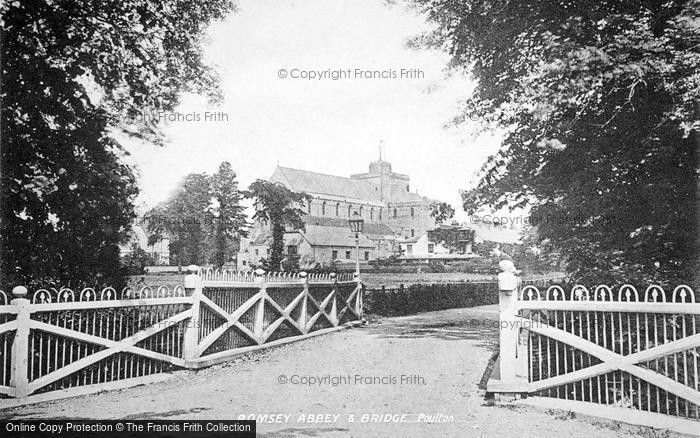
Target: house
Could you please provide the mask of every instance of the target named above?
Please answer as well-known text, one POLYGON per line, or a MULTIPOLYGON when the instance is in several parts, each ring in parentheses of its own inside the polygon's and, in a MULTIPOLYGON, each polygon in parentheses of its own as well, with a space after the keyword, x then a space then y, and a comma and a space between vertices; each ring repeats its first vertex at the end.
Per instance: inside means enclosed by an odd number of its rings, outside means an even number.
POLYGON ((479 253, 484 255, 488 253, 498 255, 504 252, 511 252, 515 245, 521 244, 519 229, 493 224, 476 224, 460 225, 455 223, 450 225, 441 225, 418 237, 405 238, 398 241, 401 249, 400 260, 455 260, 475 257, 474 249, 477 248, 479 253))
POLYGON ((148 242, 149 234, 146 227, 139 224, 134 224, 129 233, 129 238, 127 242, 120 246, 120 256, 124 256, 131 253, 134 244, 147 253, 153 258, 154 263, 158 266, 169 265, 170 261, 169 244, 170 246, 170 237, 166 234, 158 241, 151 245, 148 242))
POLYGON ((364 234, 359 234, 359 249, 356 248, 354 235, 350 232, 349 228, 307 225, 305 231, 292 231, 285 233, 285 247, 287 255, 300 256, 300 266, 308 266, 314 263, 327 261, 340 262, 354 262, 357 258, 366 262, 377 258, 377 249, 374 243, 364 234))
POLYGON ((408 260, 454 260, 474 257, 472 250, 472 246, 474 233, 468 228, 456 224, 452 225, 440 225, 436 227, 420 237, 408 238, 404 239, 399 242, 402 253, 399 259, 408 260))
POLYGON ((259 227, 257 227, 252 230, 250 237, 241 239, 241 249, 237 255, 237 269, 240 271, 244 271, 252 269, 252 267, 259 265, 262 259, 266 258, 269 254, 269 249, 272 242, 272 237, 266 230, 259 227))

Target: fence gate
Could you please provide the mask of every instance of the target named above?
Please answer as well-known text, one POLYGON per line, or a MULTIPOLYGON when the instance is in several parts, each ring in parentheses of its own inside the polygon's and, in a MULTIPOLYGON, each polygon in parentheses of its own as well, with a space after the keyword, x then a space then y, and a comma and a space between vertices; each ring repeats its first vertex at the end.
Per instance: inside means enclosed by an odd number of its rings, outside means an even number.
POLYGON ((190 342, 193 347, 188 358, 188 367, 199 368, 226 360, 234 355, 258 348, 262 345, 268 346, 332 331, 344 326, 359 324, 362 320, 362 285, 350 274, 271 273, 267 276, 208 270, 201 273, 193 287, 193 313, 197 328, 190 342))
POLYGON ((692 420, 685 425, 700 431, 700 388, 699 384, 700 334, 700 304, 696 303, 696 294, 687 286, 678 286, 670 293, 655 285, 648 287, 641 295, 632 285, 623 285, 616 290, 604 285, 591 289, 578 285, 567 291, 556 285, 542 291, 534 286, 527 286, 509 296, 501 290, 500 380, 489 381, 488 392, 554 399, 552 406, 597 414, 607 409, 613 418, 632 423, 658 425, 660 415, 677 423, 692 420))

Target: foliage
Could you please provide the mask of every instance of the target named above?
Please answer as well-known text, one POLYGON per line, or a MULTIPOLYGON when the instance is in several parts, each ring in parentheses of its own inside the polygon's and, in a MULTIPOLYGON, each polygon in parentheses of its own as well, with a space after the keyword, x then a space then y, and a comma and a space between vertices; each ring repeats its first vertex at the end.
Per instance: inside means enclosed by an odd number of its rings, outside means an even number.
POLYGON ((369 265, 374 267, 387 266, 391 266, 400 263, 399 256, 401 255, 397 254, 393 254, 385 258, 380 258, 374 259, 369 261, 369 265))
POLYGON ((461 308, 493 304, 498 303, 498 293, 495 283, 480 283, 415 284, 408 287, 401 286, 395 289, 386 289, 378 288, 366 290, 363 297, 364 308, 366 313, 386 316, 397 316, 408 315, 422 312, 433 311, 455 308, 461 308))
POLYGON ((269 224, 272 232, 272 242, 269 256, 266 261, 268 270, 279 270, 284 256, 284 234, 286 229, 305 231, 303 218, 306 213, 301 206, 311 201, 311 197, 304 193, 293 192, 283 185, 258 179, 251 184, 245 193, 245 197, 253 199, 255 211, 253 221, 259 221, 264 224, 269 224))
POLYGON ((630 281, 672 283, 691 280, 697 259, 696 203, 700 81, 700 1, 559 0, 478 0, 446 2, 430 0, 412 0, 437 26, 435 31, 416 40, 415 44, 442 48, 451 54, 453 68, 470 70, 478 84, 455 123, 479 119, 501 128, 504 137, 501 149, 483 166, 477 185, 463 194, 464 208, 471 212, 483 205, 519 207, 529 204, 539 235, 561 251, 575 280, 586 282, 630 281))
POLYGON ((503 259, 508 257, 489 257, 476 257, 460 261, 450 263, 447 267, 447 272, 462 272, 476 274, 488 274, 495 275, 499 273, 498 262, 503 259))
POLYGON ((523 228, 522 237, 522 244, 514 246, 512 254, 512 259, 517 269, 529 273, 545 273, 555 271, 562 271, 564 267, 561 255, 551 244, 549 240, 540 238, 535 227, 527 225, 523 228))
POLYGON ((155 264, 153 258, 146 251, 139 247, 138 243, 133 243, 130 248, 130 252, 121 257, 120 261, 123 275, 127 276, 138 275, 146 274, 145 267, 155 264))
POLYGON ((239 191, 235 173, 228 162, 222 162, 216 174, 210 178, 210 195, 215 204, 210 210, 215 219, 214 245, 215 249, 213 260, 215 266, 223 266, 226 261, 231 260, 232 256, 230 242, 235 239, 237 248, 241 236, 247 236, 247 223, 244 208, 241 204, 244 195, 239 191))
POLYGON ((183 180, 175 191, 165 203, 147 213, 145 219, 149 233, 149 245, 161 239, 166 235, 170 237, 170 244, 169 249, 171 256, 178 265, 201 264, 208 260, 207 246, 206 241, 212 222, 207 212, 210 204, 209 180, 206 174, 189 174, 183 180))
POLYGON ((313 273, 339 273, 339 263, 335 260, 331 260, 327 262, 317 262, 313 264, 313 266, 306 272, 313 273))
POLYGON ((431 260, 430 260, 428 264, 428 272, 435 273, 442 273, 447 271, 445 263, 439 261, 431 260))
POLYGON ((286 272, 298 272, 300 269, 300 256, 296 255, 286 254, 282 259, 279 266, 281 271, 286 272))
POLYGON ((119 127, 131 134, 154 139, 154 126, 149 123, 136 123, 140 114, 154 110, 168 111, 174 109, 180 91, 209 91, 216 97, 215 76, 202 64, 200 39, 206 26, 211 20, 220 18, 232 8, 229 0, 208 0, 197 2, 130 0, 105 4, 76 0, 72 1, 17 1, 0 3, 0 40, 2 47, 1 101, 0 204, 0 282, 7 284, 79 286, 120 285, 118 244, 125 238, 134 217, 133 202, 137 192, 134 174, 120 160, 126 153, 109 135, 110 127, 119 127))
POLYGON ((449 204, 445 202, 434 202, 430 204, 430 216, 435 219, 436 223, 441 224, 450 219, 454 217, 455 211, 453 207, 449 204))
POLYGON ((229 162, 223 162, 215 175, 199 174, 190 174, 185 177, 176 190, 164 204, 148 212, 145 217, 150 234, 149 245, 161 239, 167 234, 170 238, 170 254, 178 265, 203 264, 211 262, 216 266, 221 266, 230 259, 237 248, 238 237, 247 235, 247 224, 244 208, 240 203, 243 197, 242 193, 238 190, 238 182, 229 162))
POLYGON ((473 230, 456 226, 441 225, 432 230, 428 230, 428 237, 431 242, 439 243, 446 248, 452 253, 465 254, 468 244, 474 242, 474 232, 473 230))

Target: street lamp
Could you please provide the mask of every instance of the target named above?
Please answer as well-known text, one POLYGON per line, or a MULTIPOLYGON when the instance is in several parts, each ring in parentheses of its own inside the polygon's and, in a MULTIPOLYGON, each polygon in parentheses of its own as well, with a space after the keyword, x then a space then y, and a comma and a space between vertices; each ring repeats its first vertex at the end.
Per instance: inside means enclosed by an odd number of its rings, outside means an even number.
POLYGON ((364 221, 357 211, 356 211, 348 221, 349 221, 351 231, 355 234, 356 260, 356 274, 359 279, 360 272, 359 249, 359 235, 363 230, 364 221))

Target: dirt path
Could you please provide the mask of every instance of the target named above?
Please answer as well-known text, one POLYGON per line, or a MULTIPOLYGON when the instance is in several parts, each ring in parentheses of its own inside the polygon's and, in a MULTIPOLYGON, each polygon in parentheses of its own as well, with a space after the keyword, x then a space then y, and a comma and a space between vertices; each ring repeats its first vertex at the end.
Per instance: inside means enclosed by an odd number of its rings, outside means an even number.
POLYGON ((335 333, 244 357, 231 362, 196 372, 186 371, 175 373, 173 379, 161 383, 0 411, 0 418, 189 419, 232 419, 240 416, 265 415, 281 423, 258 423, 259 436, 276 437, 342 436, 459 437, 555 437, 568 436, 604 438, 625 435, 638 436, 633 428, 616 428, 614 424, 572 418, 519 407, 489 406, 477 386, 497 339, 496 329, 491 324, 498 317, 494 306, 469 309, 457 309, 373 322, 364 327, 335 333), (319 378, 335 376, 337 385, 333 386, 330 381, 321 384, 309 385, 291 383, 314 377, 319 378), (326 414, 327 423, 310 423, 299 421, 310 414, 326 414), (393 416, 387 422, 362 422, 364 414, 393 416), (439 418, 452 419, 447 422, 424 422, 439 418), (349 421, 350 414, 354 414, 354 422, 349 421))

